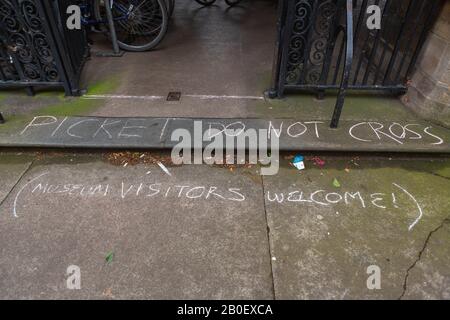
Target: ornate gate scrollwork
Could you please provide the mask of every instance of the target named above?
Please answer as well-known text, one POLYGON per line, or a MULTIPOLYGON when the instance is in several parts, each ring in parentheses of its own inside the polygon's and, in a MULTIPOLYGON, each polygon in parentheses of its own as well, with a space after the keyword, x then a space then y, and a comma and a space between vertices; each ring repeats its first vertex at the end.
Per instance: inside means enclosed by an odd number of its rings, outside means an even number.
POLYGON ((67 54, 58 43, 64 43, 65 39, 60 37, 60 31, 54 27, 57 20, 51 6, 54 2, 47 0, 0 0, 0 52, 0 86, 24 86, 30 88, 34 86, 49 85, 64 87, 68 95, 76 94, 78 84, 71 81, 74 77, 68 74, 71 70, 70 65, 64 65, 67 54), (54 19, 53 24, 47 19, 54 19))
POLYGON ((281 97, 286 91, 301 90, 312 90, 322 96, 326 89, 340 89, 332 124, 336 127, 344 99, 346 90, 368 90, 400 94, 406 92, 408 81, 426 37, 442 5, 443 0, 280 0, 279 10, 277 54, 274 61, 274 73, 272 87, 268 95, 281 97), (366 22, 370 14, 366 11, 370 5, 377 5, 382 12, 381 30, 369 30, 366 22))
POLYGON ((305 0, 297 2, 295 6, 294 25, 292 31, 287 63, 286 84, 295 84, 299 82, 304 82, 313 84, 319 82, 321 73, 326 55, 327 46, 330 36, 330 30, 333 20, 336 16, 336 3, 332 0, 311 1, 305 0))

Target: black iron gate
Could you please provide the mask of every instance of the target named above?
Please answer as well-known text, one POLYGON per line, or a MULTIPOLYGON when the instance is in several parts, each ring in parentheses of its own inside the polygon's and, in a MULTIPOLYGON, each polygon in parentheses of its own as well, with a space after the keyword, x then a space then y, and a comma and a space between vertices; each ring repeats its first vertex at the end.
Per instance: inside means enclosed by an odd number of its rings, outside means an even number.
POLYGON ((272 95, 282 97, 285 92, 295 90, 314 90, 322 97, 326 89, 339 89, 336 106, 331 126, 337 127, 345 96, 347 90, 375 90, 398 94, 406 92, 409 79, 423 44, 441 6, 441 0, 280 0, 279 39, 272 95), (381 10, 381 29, 369 29, 367 22, 374 12, 369 9, 374 5, 381 10))
POLYGON ((80 94, 79 79, 85 59, 88 55, 88 46, 85 32, 81 30, 68 30, 65 25, 66 17, 66 8, 75 1, 69 0, 0 0, 0 87, 26 87, 29 93, 33 94, 33 87, 48 86, 64 88, 66 95, 76 95, 80 94))

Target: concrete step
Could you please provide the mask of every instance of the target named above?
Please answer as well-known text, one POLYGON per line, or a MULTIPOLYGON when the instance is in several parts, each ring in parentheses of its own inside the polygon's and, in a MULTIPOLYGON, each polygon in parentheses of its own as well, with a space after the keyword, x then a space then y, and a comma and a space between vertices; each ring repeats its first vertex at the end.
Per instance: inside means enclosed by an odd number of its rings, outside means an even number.
MULTIPOLYGON (((0 125, 0 147, 32 147, 130 149, 159 149, 172 148, 181 141, 171 137, 177 129, 185 129, 177 133, 185 135, 185 146, 194 145, 194 138, 199 141, 210 139, 212 141, 203 141, 203 147, 209 144, 227 129, 227 135, 244 137, 253 131, 258 137, 256 143, 267 143, 269 147, 275 147, 278 137, 280 150, 351 152, 428 153, 450 153, 450 129, 421 120, 403 121, 375 121, 343 120, 338 129, 329 129, 329 121, 306 119, 248 119, 236 118, 230 119, 200 118, 100 117, 79 117, 35 116, 37 117, 11 121, 0 125)), ((246 149, 255 147, 247 142, 246 149)))

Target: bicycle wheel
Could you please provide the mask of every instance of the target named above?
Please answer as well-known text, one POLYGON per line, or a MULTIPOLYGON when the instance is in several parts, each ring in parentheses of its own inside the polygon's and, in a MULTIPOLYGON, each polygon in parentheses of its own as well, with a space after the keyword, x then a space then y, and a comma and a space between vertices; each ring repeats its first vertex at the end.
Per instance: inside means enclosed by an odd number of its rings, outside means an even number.
POLYGON ((173 15, 173 13, 175 5, 175 0, 166 0, 166 6, 169 18, 173 15))
MULTIPOLYGON (((165 0, 113 0, 112 12, 115 24, 116 33, 119 47, 124 50, 137 52, 146 51, 155 48, 162 40, 167 32, 168 22, 168 13, 166 7, 165 0)), ((102 21, 106 21, 106 14, 103 0, 95 0, 94 7, 96 18, 102 21)))
POLYGON ((229 6, 233 6, 236 5, 242 1, 240 0, 225 0, 225 1, 229 6))
POLYGON ((194 0, 198 3, 204 6, 209 6, 213 4, 216 0, 194 0))

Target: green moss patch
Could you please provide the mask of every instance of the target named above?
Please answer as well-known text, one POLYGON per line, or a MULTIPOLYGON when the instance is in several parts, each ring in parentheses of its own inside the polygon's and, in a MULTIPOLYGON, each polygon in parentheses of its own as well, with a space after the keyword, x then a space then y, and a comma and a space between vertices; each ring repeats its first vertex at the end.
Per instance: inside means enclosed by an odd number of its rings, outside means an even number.
MULTIPOLYGON (((0 126, 0 133, 8 132, 9 130, 26 125, 32 117, 42 115, 48 115, 57 117, 66 116, 79 116, 88 115, 102 105, 102 100, 84 99, 81 97, 65 97, 63 93, 57 93, 58 102, 44 107, 42 107, 27 114, 23 114, 8 116, 6 123, 0 126)), ((89 94, 103 94, 112 92, 117 88, 119 83, 116 78, 114 78, 95 83, 89 87, 89 94)), ((38 99, 51 96, 54 97, 55 93, 53 92, 44 92, 36 95, 33 99, 38 99)), ((5 93, 0 96, 0 102, 8 96, 5 93)))

